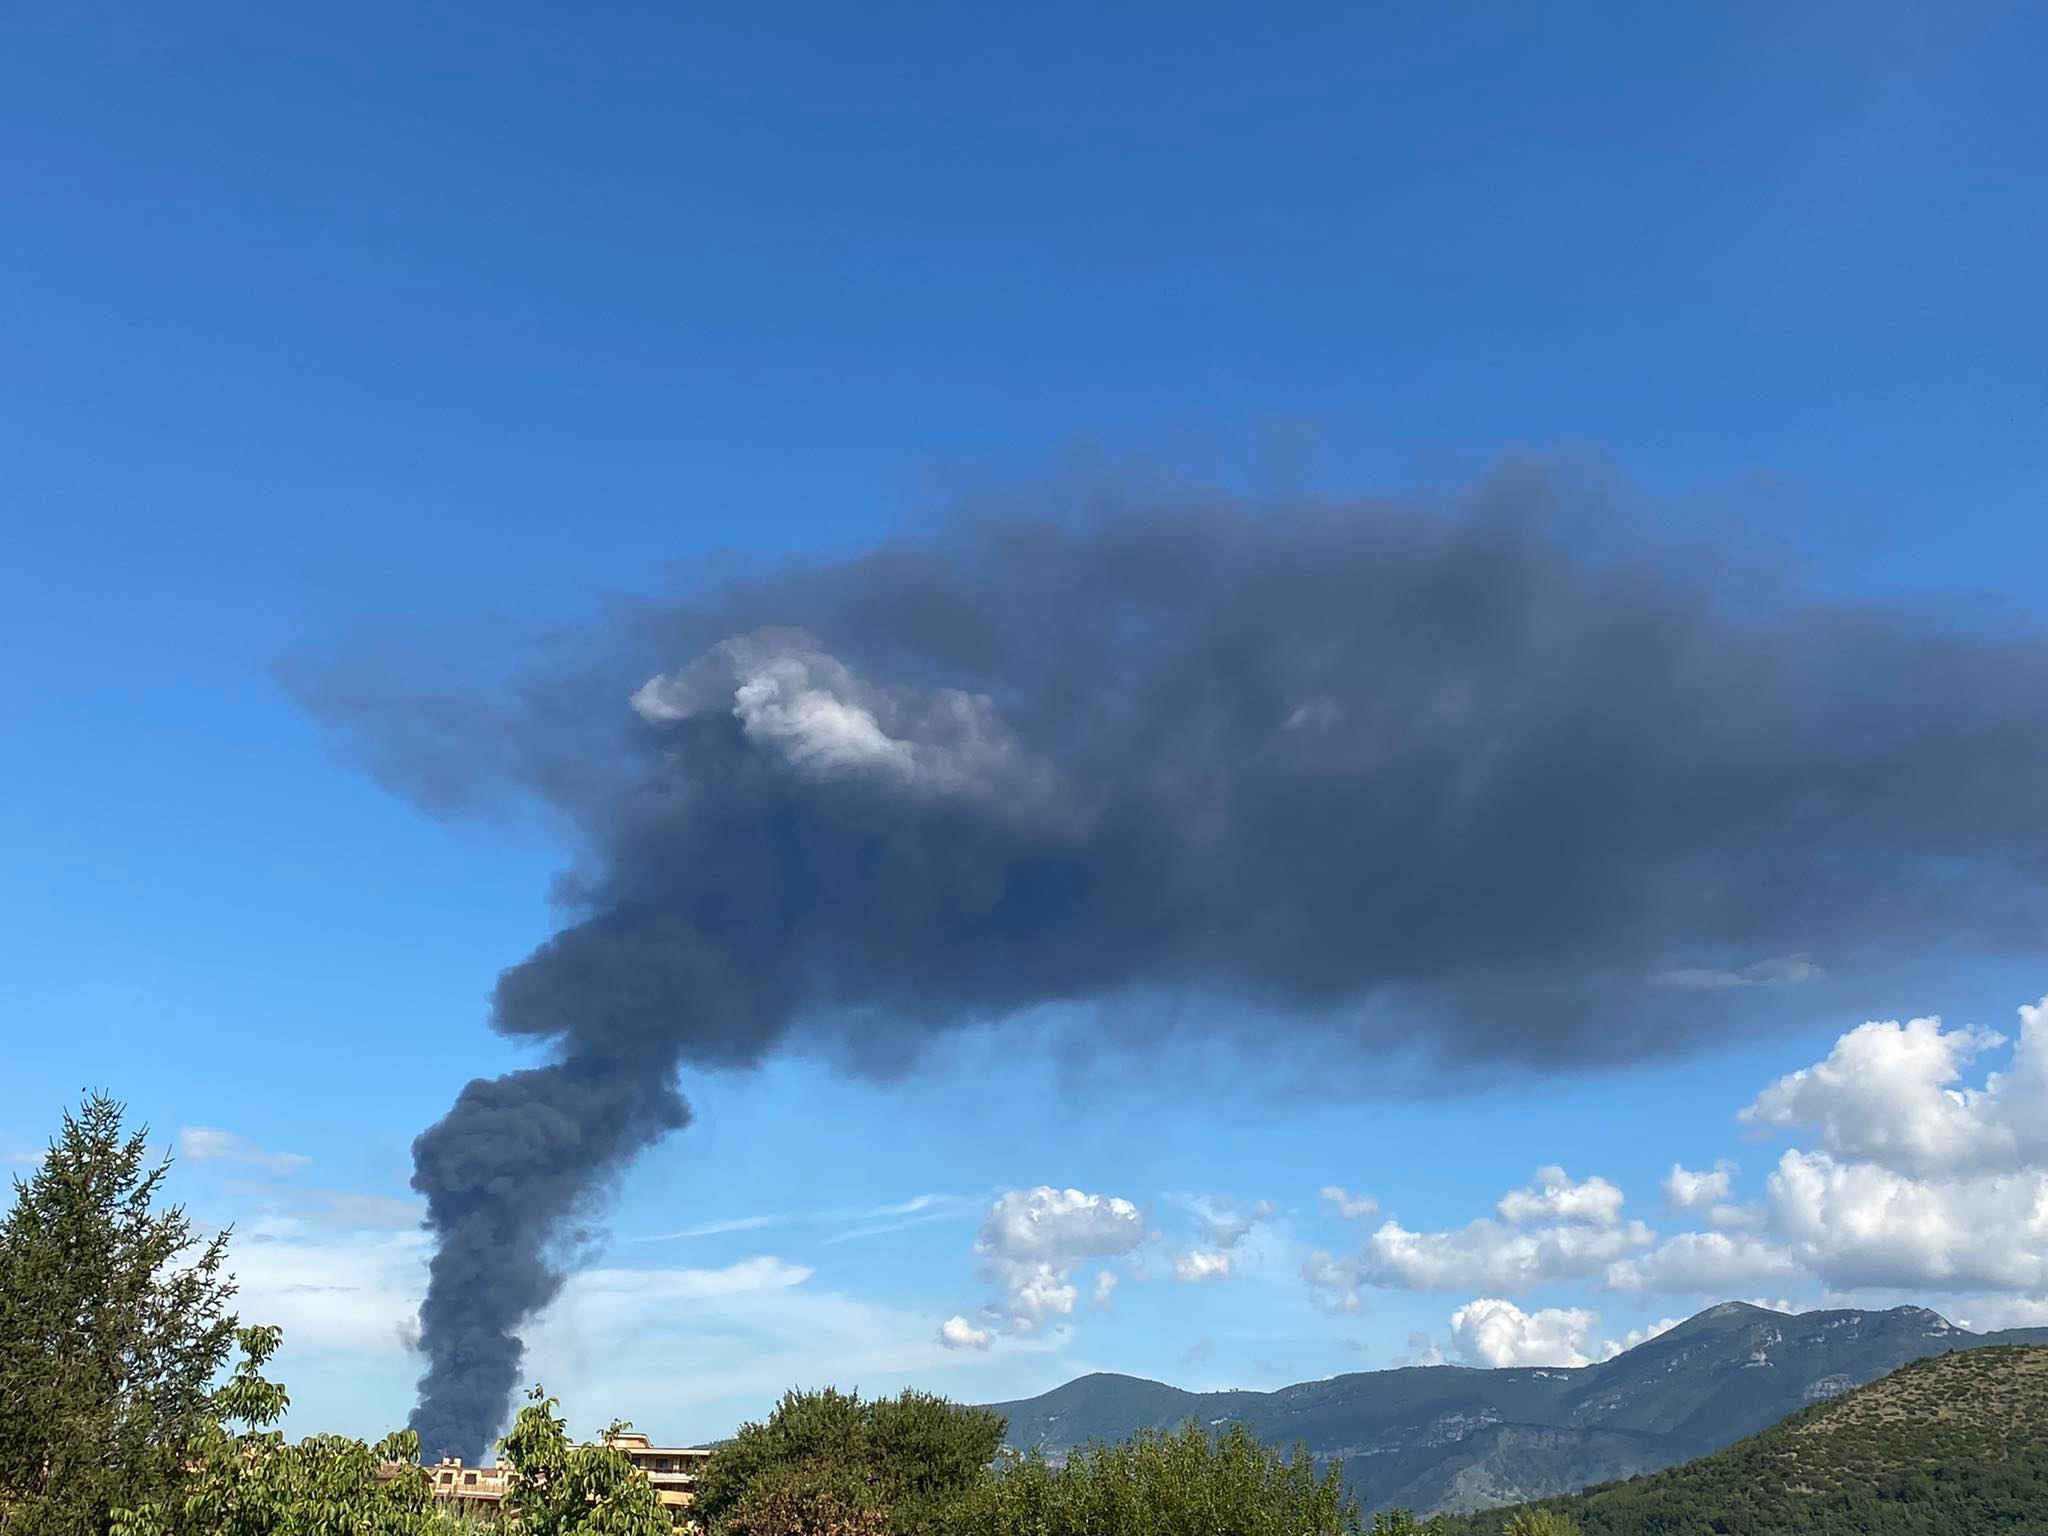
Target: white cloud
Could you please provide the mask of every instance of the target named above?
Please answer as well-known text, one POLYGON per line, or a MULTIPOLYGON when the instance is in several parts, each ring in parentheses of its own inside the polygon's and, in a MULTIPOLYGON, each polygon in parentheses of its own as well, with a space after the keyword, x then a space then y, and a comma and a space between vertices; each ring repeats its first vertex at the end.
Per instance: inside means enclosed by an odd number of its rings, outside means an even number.
POLYGON ((178 1149, 180 1157, 193 1162, 216 1161, 262 1167, 274 1173, 286 1173, 306 1165, 311 1159, 301 1154, 271 1152, 233 1133, 217 1128, 201 1126, 185 1126, 178 1132, 178 1149))
POLYGON ((664 727, 706 713, 726 713, 738 720, 748 739, 772 751, 799 772, 822 777, 869 771, 947 791, 987 789, 1016 778, 1021 755, 988 697, 945 688, 883 687, 867 682, 802 630, 766 628, 724 639, 687 667, 649 679, 631 698, 631 707, 649 726, 664 727))
MULTIPOLYGON (((877 1395, 913 1385, 942 1390, 941 1378, 962 1371, 980 1372, 1045 1347, 1032 1339, 994 1340, 988 1350, 948 1346, 928 1311, 867 1300, 824 1287, 804 1267, 768 1257, 719 1271, 671 1272, 673 1279, 644 1281, 618 1274, 575 1277, 529 1338, 528 1374, 561 1395, 575 1424, 590 1433, 616 1413, 680 1444, 729 1433, 743 1418, 758 1417, 792 1384, 858 1386, 877 1395), (673 1292, 697 1293, 677 1303, 657 1299, 673 1292)), ((950 1389, 949 1395, 973 1401, 1020 1394, 973 1387, 950 1389)), ((970 1327, 994 1329, 970 1313, 970 1327)))
POLYGON ((1717 1161, 1712 1170, 1692 1171, 1675 1162, 1661 1185, 1667 1203, 1677 1210, 1691 1210, 1729 1201, 1736 1165, 1724 1159, 1717 1161))
POLYGON ((1426 1333, 1416 1332, 1408 1335, 1405 1353, 1392 1361, 1395 1367, 1421 1367, 1446 1365, 1448 1360, 1443 1347, 1426 1333))
POLYGON ((1650 985, 1683 990, 1720 990, 1732 988, 1787 986, 1821 978, 1827 974, 1804 952, 1763 959, 1733 970, 1691 967, 1671 969, 1655 973, 1649 979, 1650 985))
POLYGON ((1346 1313, 1362 1311, 1364 1303, 1360 1292, 1365 1282, 1363 1264, 1357 1259, 1339 1257, 1317 1249, 1304 1260, 1302 1275, 1314 1303, 1325 1310, 1346 1313))
POLYGON ((1368 1194, 1354 1193, 1339 1185, 1324 1185, 1320 1192, 1321 1198, 1335 1207, 1339 1215, 1347 1219, 1361 1219, 1377 1214, 1380 1208, 1378 1200, 1368 1194))
POLYGON ((844 1227, 821 1240, 828 1245, 847 1242, 964 1216, 979 1204, 978 1197, 928 1193, 885 1204, 815 1210, 774 1212, 713 1219, 672 1230, 631 1236, 626 1241, 641 1244, 685 1240, 794 1226, 844 1227))
POLYGON ((1773 1226, 1809 1271, 1839 1290, 1878 1287, 1929 1287, 2038 1294, 2048 1290, 2048 1171, 2026 1170, 1942 1180, 1917 1179, 1873 1163, 1844 1163, 1825 1153, 1787 1151, 1770 1179, 1773 1226))
POLYGON ((1619 1339, 1609 1339, 1603 1342, 1598 1359, 1610 1359, 1658 1336, 1676 1326, 1685 1319, 1667 1317, 1636 1329, 1630 1330, 1619 1339))
POLYGON ((1519 1227, 1539 1220, 1610 1227, 1618 1222, 1625 1197, 1620 1189, 1597 1174, 1576 1185, 1562 1167, 1551 1165, 1538 1169, 1532 1184, 1503 1195, 1496 1205, 1500 1216, 1519 1227))
POLYGON ((942 1347, 949 1349, 965 1349, 985 1351, 990 1347, 992 1337, 989 1331, 972 1326, 964 1316, 956 1315, 947 1319, 939 1328, 938 1339, 942 1347))
POLYGON ((1178 1196, 1173 1199, 1195 1216, 1203 1241, 1183 1248, 1172 1259, 1172 1273, 1177 1280, 1188 1283, 1230 1278, 1236 1271, 1236 1253, 1261 1223, 1271 1216, 1274 1207, 1264 1200, 1248 1208, 1226 1199, 1203 1196, 1178 1196))
POLYGON ((630 1330, 636 1320, 646 1317, 648 1308, 683 1303, 697 1303, 801 1286, 815 1273, 808 1267, 765 1254, 712 1269, 680 1268, 646 1269, 607 1267, 581 1271, 571 1276, 564 1291, 573 1294, 583 1321, 610 1329, 630 1330))
POLYGON ((1803 1277, 1804 1270, 1795 1256, 1784 1247, 1755 1237, 1717 1232, 1686 1232, 1671 1237, 1646 1254, 1621 1260, 1607 1268, 1606 1283, 1611 1290, 1727 1298, 1750 1286, 1803 1277))
POLYGON ((1118 1275, 1113 1270, 1105 1269, 1097 1273, 1094 1286, 1092 1300, 1095 1306, 1105 1308, 1109 1306, 1119 1281, 1118 1275))
MULTIPOLYGON (((562 1397, 578 1433, 592 1434, 616 1414, 631 1418, 659 1436, 686 1443, 729 1432, 792 1384, 855 1383, 877 1393, 937 1382, 950 1373, 996 1369, 1000 1386, 952 1389, 967 1400, 988 1400, 1034 1390, 1035 1375, 1002 1375, 1050 1346, 1030 1338, 993 1341, 1000 1317, 968 1324, 993 1336, 988 1351, 942 1343, 931 1312, 852 1297, 823 1287, 809 1267, 767 1254, 718 1267, 634 1268, 607 1266, 573 1274, 548 1312, 527 1329, 526 1374, 562 1397)), ((228 1260, 241 1286, 236 1310, 252 1322, 276 1322, 286 1330, 278 1371, 294 1397, 292 1426, 374 1436, 392 1427, 388 1417, 405 1403, 419 1363, 410 1352, 432 1244, 405 1202, 276 1185, 255 1191, 265 1199, 290 1199, 297 1208, 239 1217, 228 1260)))
POLYGON ((1819 1285, 1846 1302, 1872 1292, 1980 1298, 1970 1308, 1986 1316, 2048 1302, 2048 1002, 2020 1008, 2021 1029, 2008 1066, 1971 1087, 1964 1076, 1976 1059, 2006 1043, 1998 1034, 1979 1028, 1945 1029, 1936 1017, 1868 1022, 1840 1036, 1823 1061, 1778 1078, 1738 1115, 1744 1125, 1809 1133, 1819 1145, 1786 1150, 1768 1179, 1762 1204, 1734 1205, 1726 1163, 1700 1174, 1675 1164, 1665 1183, 1666 1198, 1676 1208, 1702 1210, 1715 1231, 1676 1234, 1646 1254, 1619 1258, 1607 1271, 1613 1289, 1723 1297, 1762 1287, 1819 1285))
POLYGON ((1191 1283, 1214 1279, 1226 1279, 1232 1274, 1232 1257, 1227 1251, 1193 1248, 1176 1255, 1173 1261, 1173 1272, 1177 1280, 1191 1283))
POLYGON ((1451 1344, 1467 1362, 1492 1367, 1523 1366, 1580 1366, 1589 1363, 1586 1345, 1592 1329, 1598 1325, 1598 1315, 1585 1309, 1550 1307, 1527 1313, 1505 1298, 1478 1298, 1458 1308, 1450 1317, 1451 1344))
POLYGON ((1235 1248, 1273 1213, 1272 1204, 1263 1200, 1246 1208, 1233 1201, 1211 1197, 1192 1197, 1183 1202, 1195 1216, 1202 1229, 1204 1241, 1214 1248, 1227 1251, 1235 1248))
POLYGON ((283 1328, 287 1345, 295 1352, 400 1353, 409 1346, 420 1296, 424 1289, 431 1240, 422 1231, 331 1231, 294 1217, 269 1216, 242 1223, 231 1239, 228 1264, 239 1285, 235 1310, 247 1319, 283 1328))
MULTIPOLYGON (((1598 1175, 1575 1183, 1560 1166, 1539 1167, 1531 1184, 1503 1195, 1496 1205, 1502 1219, 1480 1218, 1459 1229, 1416 1232, 1389 1218, 1370 1234, 1358 1256, 1337 1256, 1320 1250, 1310 1255, 1301 1272, 1315 1302, 1328 1310, 1356 1310, 1362 1287, 1416 1290, 1480 1290, 1513 1294, 1547 1283, 1590 1276, 1656 1241, 1654 1232, 1642 1222, 1622 1219, 1623 1192, 1598 1175)), ((1325 1198, 1351 1197, 1332 1185, 1325 1198)))
POLYGON ((1639 1220, 1611 1227, 1575 1225, 1529 1228, 1480 1219, 1459 1230, 1436 1232, 1411 1232, 1390 1219, 1369 1237, 1358 1277, 1368 1285, 1414 1290, 1484 1289, 1515 1293, 1546 1283, 1595 1275, 1620 1258, 1655 1242, 1655 1234, 1639 1220))
POLYGON ((1005 1192, 992 1204, 975 1245, 984 1275, 1007 1292, 1010 1327, 1025 1334, 1036 1330, 1049 1318, 1071 1316, 1078 1294, 1070 1278, 1085 1260, 1120 1257, 1135 1251, 1147 1238, 1143 1216, 1131 1201, 1117 1197, 1043 1186, 1005 1192))
POLYGON ((1829 1153, 1906 1172, 1924 1174, 2048 1164, 2048 998, 2020 1009, 2021 1030, 2008 1071, 1989 1073, 1982 1088, 1959 1087, 1965 1069, 1977 1056, 2004 1043, 2002 1035, 1980 1028, 1943 1029, 1937 1017, 1867 1023, 1841 1037, 1825 1061, 1787 1075, 1768 1087, 1739 1117, 1746 1123, 1777 1128, 1815 1127, 1829 1153))
MULTIPOLYGON (((1958 1325, 1980 1331, 1991 1331, 2012 1328, 2030 1328, 2048 1326, 2048 1296, 2038 1297, 1982 1298, 1970 1303, 1968 1314, 1949 1314, 1958 1325)), ((1948 1309, 1936 1308, 1946 1313, 1948 1309)))

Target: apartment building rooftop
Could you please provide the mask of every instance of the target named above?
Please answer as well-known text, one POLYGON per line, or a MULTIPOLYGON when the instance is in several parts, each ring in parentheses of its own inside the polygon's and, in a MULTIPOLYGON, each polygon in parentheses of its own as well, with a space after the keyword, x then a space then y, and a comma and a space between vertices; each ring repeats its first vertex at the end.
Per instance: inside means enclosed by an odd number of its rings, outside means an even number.
MULTIPOLYGON (((644 1433, 626 1432, 606 1437, 605 1443, 624 1454, 654 1487, 660 1501, 675 1522, 682 1523, 692 1498, 695 1475, 712 1453, 700 1448, 655 1446, 644 1433)), ((424 1467, 436 1500, 476 1514, 495 1512, 502 1506, 509 1489, 509 1469, 501 1465, 469 1467, 459 1458, 446 1458, 424 1467)))

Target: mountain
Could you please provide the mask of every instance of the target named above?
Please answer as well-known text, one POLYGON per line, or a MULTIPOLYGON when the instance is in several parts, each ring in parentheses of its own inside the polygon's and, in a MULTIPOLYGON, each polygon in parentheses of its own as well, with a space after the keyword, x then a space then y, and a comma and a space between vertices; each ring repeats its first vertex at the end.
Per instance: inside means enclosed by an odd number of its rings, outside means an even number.
MULTIPOLYGON (((1978 1348, 1915 1361, 1878 1381, 1799 1412, 1769 1430, 1682 1466, 1547 1503, 1592 1536, 1749 1532, 1788 1536, 1937 1536, 1994 1530, 2016 1536, 2048 1536, 2048 1347, 2007 1346, 1978 1348)), ((1497 1536, 1505 1511, 1493 1510, 1453 1523, 1454 1536, 1497 1536)))
POLYGON ((1054 1459, 1091 1440, 1116 1440, 1144 1427, 1171 1429, 1190 1419, 1212 1427, 1238 1421, 1270 1443, 1304 1443, 1320 1459, 1336 1458, 1367 1507, 1462 1511, 1552 1495, 1665 1468, 1721 1448, 1809 1404, 1877 1379, 1913 1359, 1998 1343, 2048 1342, 2048 1329, 1975 1335, 1922 1308, 1785 1314, 1726 1302, 1600 1364, 1574 1368, 1417 1367, 1343 1375, 1266 1392, 1192 1393, 1136 1377, 1088 1375, 1032 1399, 991 1405, 1009 1417, 1009 1444, 1041 1448, 1054 1459))

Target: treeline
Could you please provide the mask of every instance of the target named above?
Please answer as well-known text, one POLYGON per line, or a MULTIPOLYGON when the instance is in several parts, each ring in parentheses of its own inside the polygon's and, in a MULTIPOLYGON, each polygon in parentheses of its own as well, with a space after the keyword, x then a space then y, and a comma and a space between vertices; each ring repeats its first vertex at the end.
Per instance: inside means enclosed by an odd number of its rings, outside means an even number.
MULTIPOLYGON (((1320 1468, 1302 1446, 1284 1455, 1235 1425, 1218 1436, 1191 1422, 1174 1434, 1146 1430, 1116 1444, 1090 1445, 1054 1466, 1039 1453, 1001 1450, 1005 1424, 1000 1415, 915 1392, 873 1402, 830 1390, 788 1394, 764 1423, 750 1423, 715 1453, 699 1480, 693 1514, 712 1536, 1355 1536, 1445 1536, 1441 1518, 1418 1523, 1407 1511, 1381 1512, 1366 1522, 1335 1464, 1320 1468)), ((1494 1527, 1509 1536, 1579 1536, 1575 1525, 1547 1511, 1523 1511, 1494 1527)))
MULTIPOLYGON (((478 1523, 436 1503, 416 1435, 404 1430, 375 1443, 324 1434, 290 1442, 279 1429, 290 1398, 265 1372, 281 1334, 234 1317, 225 1234, 203 1239, 180 1206, 163 1201, 168 1161, 150 1161, 146 1130, 126 1131, 120 1104, 96 1094, 65 1121, 37 1171, 14 1182, 14 1199, 0 1236, 0 1532, 7 1536, 451 1536, 478 1523)), ((714 1453, 699 1477, 690 1522, 709 1536, 1431 1536, 1445 1527, 1397 1512, 1364 1517, 1335 1466, 1319 1468, 1302 1447, 1283 1455, 1236 1427, 1218 1437, 1197 1426, 1084 1449, 1060 1464, 1003 1450, 1003 1417, 916 1391, 874 1401, 831 1390, 789 1393, 764 1422, 748 1424, 714 1453)), ((519 1536, 664 1536, 672 1527, 652 1485, 610 1445, 573 1445, 554 1401, 536 1390, 498 1447, 519 1536)), ((1511 1536, 1561 1536, 1573 1528, 1542 1511, 1516 1517, 1511 1536)))

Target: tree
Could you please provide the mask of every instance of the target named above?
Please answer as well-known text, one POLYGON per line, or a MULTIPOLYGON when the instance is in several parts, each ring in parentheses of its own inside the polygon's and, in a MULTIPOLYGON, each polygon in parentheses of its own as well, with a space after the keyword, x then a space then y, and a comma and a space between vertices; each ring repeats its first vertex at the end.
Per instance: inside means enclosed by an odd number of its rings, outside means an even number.
POLYGON ((342 1436, 314 1435, 292 1445, 276 1427, 290 1402, 285 1389, 260 1374, 281 1340, 279 1329, 255 1327, 236 1332, 242 1360, 213 1398, 214 1418, 187 1442, 186 1475, 176 1492, 115 1514, 110 1536, 403 1536, 427 1536, 438 1525, 426 1473, 419 1466, 419 1440, 411 1430, 388 1436, 375 1447, 342 1436))
POLYGON ((1580 1527, 1568 1517, 1553 1510, 1530 1507, 1517 1510, 1502 1524, 1502 1536, 1582 1536, 1580 1527))
POLYGON ((985 1481, 1007 1425, 1001 1415, 916 1391, 873 1401, 829 1389, 787 1393, 765 1423, 750 1422, 715 1453, 697 1482, 692 1513, 722 1536, 810 1536, 826 1532, 854 1536, 881 1530, 905 1536, 950 1530, 946 1514, 964 1493, 985 1481))
POLYGON ((1446 1536, 1446 1527, 1442 1516, 1431 1517, 1428 1521, 1419 1523, 1415 1520, 1411 1511, 1403 1508, 1374 1514, 1369 1536, 1446 1536))
MULTIPOLYGON (((1177 1536, 1198 1531, 1207 1536, 1356 1536, 1362 1529, 1357 1504, 1345 1491, 1338 1466, 1320 1472, 1304 1448, 1283 1457, 1237 1424, 1219 1438, 1191 1422, 1175 1435, 1148 1430, 1115 1445, 1090 1445, 1054 1468, 1039 1452, 1006 1456, 993 1476, 957 1503, 946 1528, 961 1536, 1177 1536)), ((1405 1516, 1376 1518, 1372 1531, 1390 1536, 1424 1532, 1405 1516)))
POLYGON ((169 1159, 149 1163, 146 1128, 126 1133, 123 1106, 103 1094, 91 1094, 76 1114, 65 1114, 61 1133, 29 1181, 14 1180, 14 1203, 0 1232, 0 1529, 22 1536, 102 1536, 116 1506, 139 1507, 174 1486, 185 1445, 210 1422, 212 1381, 227 1358, 235 1323, 227 1308, 234 1286, 223 1272, 226 1233, 201 1240, 181 1206, 157 1207, 169 1159))
MULTIPOLYGON (((565 1422, 557 1415, 558 1402, 536 1385, 507 1435, 499 1444, 500 1454, 513 1468, 507 1495, 516 1506, 520 1536, 668 1536, 672 1526, 655 1490, 626 1455, 609 1444, 573 1445, 567 1437, 565 1422)), ((614 1422, 606 1439, 629 1426, 614 1422)))

